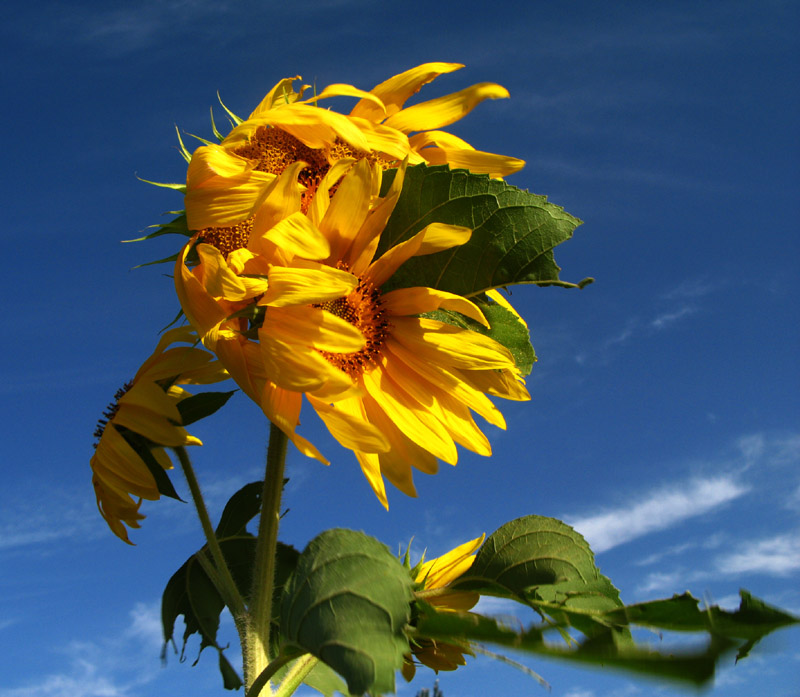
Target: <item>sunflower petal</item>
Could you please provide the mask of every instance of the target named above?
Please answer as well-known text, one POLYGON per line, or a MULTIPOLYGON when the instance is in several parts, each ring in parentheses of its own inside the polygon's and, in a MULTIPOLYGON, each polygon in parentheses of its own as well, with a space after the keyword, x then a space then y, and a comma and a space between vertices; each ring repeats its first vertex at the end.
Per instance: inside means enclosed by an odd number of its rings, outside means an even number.
POLYGON ((461 91, 409 107, 386 119, 385 125, 407 133, 415 131, 431 130, 436 129, 449 125, 462 118, 478 104, 486 99, 509 98, 509 92, 501 86, 493 83, 479 83, 461 91))

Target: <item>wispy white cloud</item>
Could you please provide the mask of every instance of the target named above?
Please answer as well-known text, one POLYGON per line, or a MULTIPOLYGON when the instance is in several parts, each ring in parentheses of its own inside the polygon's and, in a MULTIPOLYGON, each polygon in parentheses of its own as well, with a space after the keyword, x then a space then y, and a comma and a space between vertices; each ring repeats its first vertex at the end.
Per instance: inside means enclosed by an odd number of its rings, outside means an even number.
POLYGON ((727 475, 711 478, 694 479, 680 486, 666 487, 649 492, 640 497, 638 501, 594 515, 566 517, 567 522, 584 535, 595 552, 602 552, 647 534, 672 527, 690 518, 706 513, 747 493, 750 489, 727 475))
POLYGON ((686 316, 696 313, 697 309, 690 306, 684 306, 676 310, 666 312, 659 315, 649 322, 649 326, 659 331, 664 329, 673 324, 677 321, 686 316))
POLYGON ((709 295, 719 289, 724 283, 720 281, 713 282, 706 278, 693 278, 681 281, 678 285, 662 294, 662 298, 666 300, 692 300, 709 295))
POLYGON ((800 532, 793 532, 778 535, 768 538, 743 543, 738 551, 719 556, 716 560, 716 567, 719 572, 727 574, 763 574, 779 576, 786 576, 800 569, 800 532))
POLYGON ((0 688, 0 697, 130 697, 131 690, 151 682, 160 672, 156 648, 161 646, 160 615, 158 603, 148 604, 138 603, 130 612, 130 625, 116 637, 94 642, 77 641, 70 643, 62 652, 68 656, 68 667, 62 672, 41 676, 37 679, 25 681, 22 686, 0 688))

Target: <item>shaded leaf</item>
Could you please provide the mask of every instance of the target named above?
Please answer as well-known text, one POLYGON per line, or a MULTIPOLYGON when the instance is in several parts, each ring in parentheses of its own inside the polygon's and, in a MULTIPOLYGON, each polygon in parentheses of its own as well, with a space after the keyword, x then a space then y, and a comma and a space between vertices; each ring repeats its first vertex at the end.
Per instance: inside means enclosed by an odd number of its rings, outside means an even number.
POLYGON ((181 417, 181 421, 184 426, 189 425, 216 412, 226 404, 229 399, 235 392, 235 390, 227 392, 202 392, 183 399, 176 405, 181 417))
POLYGON ((489 289, 519 283, 572 285, 559 281, 560 268, 555 262, 552 249, 571 237, 574 230, 581 222, 542 196, 523 191, 502 181, 462 170, 450 170, 447 165, 433 166, 420 165, 408 168, 398 201, 381 237, 377 255, 411 237, 432 222, 460 225, 474 230, 468 244, 431 255, 415 257, 404 263, 385 285, 384 290, 415 286, 433 287, 466 296, 476 295, 489 289))
POLYGON ((262 481, 248 483, 234 494, 226 504, 215 532, 219 539, 244 533, 246 526, 260 511, 263 485, 262 481))
POLYGON ((282 605, 281 628, 289 642, 314 655, 344 677, 351 693, 362 694, 367 691, 394 692, 395 672, 403 665, 403 656, 410 650, 404 630, 409 621, 412 584, 407 571, 385 545, 361 532, 341 529, 325 531, 311 541, 300 557, 294 574, 287 585, 282 605))

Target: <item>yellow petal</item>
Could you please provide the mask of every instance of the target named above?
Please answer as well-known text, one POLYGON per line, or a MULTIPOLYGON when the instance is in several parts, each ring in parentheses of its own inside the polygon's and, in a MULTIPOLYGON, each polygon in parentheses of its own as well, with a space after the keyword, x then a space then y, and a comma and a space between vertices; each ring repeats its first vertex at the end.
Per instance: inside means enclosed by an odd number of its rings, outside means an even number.
POLYGON ((305 214, 297 212, 282 220, 273 227, 265 231, 261 237, 260 250, 270 252, 263 247, 263 242, 269 242, 288 254, 311 260, 326 259, 330 253, 330 246, 327 239, 305 214))
POLYGON ((161 417, 155 417, 150 409, 127 405, 118 411, 114 418, 114 423, 140 434, 155 443, 164 446, 172 447, 203 444, 200 440, 188 434, 182 427, 173 425, 161 417))
POLYGON ((282 389, 300 392, 314 391, 335 380, 345 388, 350 386, 347 376, 329 363, 321 354, 313 349, 284 341, 273 335, 269 335, 260 330, 259 334, 261 354, 266 373, 269 379, 282 389))
POLYGON ((492 402, 483 394, 452 372, 437 364, 425 360, 421 360, 419 356, 405 348, 395 340, 388 339, 384 347, 384 353, 390 353, 401 360, 413 371, 427 381, 434 387, 458 400, 480 415, 489 423, 505 430, 506 424, 502 414, 492 402))
POLYGON ((238 223, 251 217, 261 194, 275 178, 274 174, 254 170, 251 162, 232 153, 219 146, 203 146, 194 153, 187 172, 187 190, 185 196, 185 205, 188 229, 193 230, 226 226, 238 223))
MULTIPOLYGON (((310 148, 321 149, 331 145, 340 138, 358 150, 366 151, 367 143, 363 133, 347 116, 331 111, 306 104, 296 103, 268 111, 262 116, 253 120, 249 126, 268 125, 278 127, 292 135, 310 148)), ((243 124, 232 131, 231 135, 242 128, 243 124)))
MULTIPOLYGON (((392 77, 381 83, 371 90, 372 94, 379 98, 386 108, 386 113, 390 114, 395 113, 401 109, 407 99, 419 91, 422 86, 434 80, 437 76, 457 70, 465 66, 461 64, 453 63, 430 62, 416 67, 392 77)), ((356 116, 375 121, 382 119, 384 115, 370 100, 362 99, 351 112, 351 116, 356 116)))
POLYGON ((388 442, 379 430, 351 409, 345 407, 346 402, 356 400, 342 400, 335 406, 326 403, 309 395, 308 400, 333 436, 342 445, 348 449, 371 453, 386 452, 390 447, 388 442))
POLYGON ((412 149, 417 152, 431 165, 449 164, 451 168, 465 168, 475 173, 486 173, 492 176, 506 176, 518 171, 524 167, 525 161, 516 158, 489 153, 476 150, 465 141, 449 133, 442 131, 427 131, 416 134, 409 139, 409 144, 412 149))
POLYGON ((266 291, 268 285, 266 280, 239 277, 232 271, 221 252, 211 245, 201 243, 197 245, 197 251, 202 271, 202 282, 208 292, 211 296, 235 302, 254 297, 266 291))
POLYGON ((483 543, 485 535, 481 536, 459 546, 442 556, 429 561, 421 566, 415 579, 417 583, 424 583, 425 589, 443 588, 464 573, 474 562, 474 555, 483 543))
POLYGON ((301 453, 309 457, 316 459, 326 465, 330 464, 328 460, 307 440, 295 432, 299 421, 299 416, 302 400, 302 394, 281 389, 271 382, 266 382, 260 401, 263 410, 268 419, 284 432, 301 453))
POLYGON ((435 289, 423 287, 412 287, 391 291, 382 295, 382 302, 385 309, 392 315, 417 315, 441 309, 454 311, 466 316, 480 323, 488 328, 489 324, 481 311, 474 303, 459 295, 435 289))
POLYGON ((424 360, 429 360, 442 365, 460 368, 485 370, 515 368, 514 360, 509 351, 502 345, 490 338, 478 333, 426 318, 394 317, 393 322, 394 326, 393 337, 401 344, 424 360))
POLYGON ((356 162, 355 158, 345 157, 337 160, 333 163, 328 171, 319 184, 316 192, 311 201, 311 204, 308 210, 308 215, 314 225, 319 226, 325 215, 329 207, 331 202, 329 193, 331 188, 343 177, 356 162))
POLYGON ((431 418, 430 413, 409 396, 381 369, 364 372, 362 376, 363 384, 368 394, 404 435, 439 459, 452 464, 457 463, 457 453, 454 443, 436 418, 431 418))
POLYGON ((255 207, 255 214, 248 244, 248 248, 255 252, 260 251, 257 245, 269 230, 286 218, 300 211, 302 202, 300 186, 298 182, 298 175, 306 165, 303 161, 297 161, 288 166, 262 193, 255 207))
POLYGON ((283 337, 289 342, 335 353, 349 353, 360 351, 366 344, 363 334, 356 328, 342 319, 322 309, 304 306, 297 307, 269 308, 259 333, 266 336, 283 337))
POLYGON ((319 224, 320 231, 327 237, 331 247, 328 260, 333 263, 344 258, 352 242, 369 213, 371 182, 371 169, 367 159, 362 159, 356 163, 342 180, 330 202, 329 206, 319 224))
POLYGON ((279 106, 295 102, 299 94, 293 90, 293 82, 302 78, 299 75, 292 78, 285 78, 278 82, 267 94, 248 118, 251 119, 260 116, 265 112, 279 106))
POLYGON ((350 293, 358 284, 358 279, 348 272, 321 265, 315 268, 275 267, 269 273, 269 289, 257 303, 273 307, 281 307, 319 303, 340 298, 350 293))
POLYGON ((355 455, 368 482, 381 503, 387 510, 389 509, 385 488, 380 469, 380 464, 378 455, 359 451, 355 451, 355 455))
POLYGON ((379 97, 369 92, 364 91, 347 84, 333 84, 325 87, 321 93, 301 103, 316 105, 317 101, 327 98, 341 96, 345 96, 358 97, 362 99, 371 102, 372 107, 377 109, 381 112, 385 113, 385 108, 379 97))
MULTIPOLYGON (((174 403, 158 384, 148 381, 140 381, 135 384, 118 400, 119 410, 123 411, 128 407, 135 407, 147 410, 152 413, 154 421, 163 421, 167 419, 180 423, 180 414, 174 403)), ((147 432, 137 431, 143 435, 147 435, 147 432)))
POLYGON ((499 85, 492 83, 480 83, 455 93, 409 107, 388 118, 384 124, 405 133, 415 131, 432 130, 446 126, 460 119, 468 113, 478 104, 486 99, 508 98, 509 94, 507 90, 499 85))
POLYGON ((214 350, 213 342, 207 342, 207 334, 225 319, 227 313, 209 294, 197 278, 185 265, 185 259, 193 243, 191 242, 185 245, 178 255, 175 268, 174 277, 176 291, 182 310, 200 338, 210 349, 214 350))
POLYGON ((436 223, 431 223, 411 238, 392 247, 370 266, 366 273, 370 281, 377 286, 383 285, 405 261, 414 256, 430 254, 464 244, 470 239, 472 231, 465 227, 436 223))

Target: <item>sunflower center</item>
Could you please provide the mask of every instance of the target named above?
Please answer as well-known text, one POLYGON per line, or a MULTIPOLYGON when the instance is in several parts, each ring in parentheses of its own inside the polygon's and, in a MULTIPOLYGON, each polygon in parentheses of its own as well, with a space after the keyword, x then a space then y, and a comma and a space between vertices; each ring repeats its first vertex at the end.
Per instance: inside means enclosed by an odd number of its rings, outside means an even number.
MULTIPOLYGON (((278 175, 295 162, 302 161, 308 164, 298 174, 298 181, 304 188, 301 198, 301 211, 306 213, 321 182, 330 169, 331 163, 343 158, 366 159, 372 164, 379 164, 384 171, 397 166, 397 161, 385 159, 375 153, 358 151, 338 137, 327 150, 311 148, 289 133, 277 127, 260 126, 245 144, 233 150, 235 154, 252 161, 256 170, 278 175)), ((201 230, 201 237, 203 241, 216 247, 225 257, 233 251, 247 246, 252 227, 253 218, 229 227, 208 228, 201 230)), ((329 195, 333 196, 338 186, 338 181, 329 188, 329 195)))
POLYGON ((366 346, 358 352, 350 353, 333 353, 324 351, 320 352, 331 364, 355 378, 361 375, 370 363, 374 362, 390 332, 391 327, 386 320, 379 290, 370 281, 360 280, 359 284, 349 295, 317 305, 321 308, 343 319, 360 330, 366 339, 366 346))
POLYGON ((223 254, 225 258, 234 250, 247 247, 253 223, 253 217, 229 227, 224 227, 206 228, 200 231, 200 240, 214 246, 223 254))
POLYGON ((96 449, 107 425, 113 420, 119 409, 119 400, 133 387, 133 382, 129 381, 115 392, 114 399, 103 412, 103 418, 98 420, 93 435, 97 442, 93 445, 96 449))

